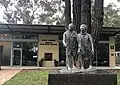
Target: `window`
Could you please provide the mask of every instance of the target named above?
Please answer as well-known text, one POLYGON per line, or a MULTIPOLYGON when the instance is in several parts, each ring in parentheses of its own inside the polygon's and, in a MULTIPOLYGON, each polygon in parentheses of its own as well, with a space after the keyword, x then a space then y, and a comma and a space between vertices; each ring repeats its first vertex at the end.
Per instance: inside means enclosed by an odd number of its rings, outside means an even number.
POLYGON ((45 60, 52 61, 52 53, 45 53, 45 60))

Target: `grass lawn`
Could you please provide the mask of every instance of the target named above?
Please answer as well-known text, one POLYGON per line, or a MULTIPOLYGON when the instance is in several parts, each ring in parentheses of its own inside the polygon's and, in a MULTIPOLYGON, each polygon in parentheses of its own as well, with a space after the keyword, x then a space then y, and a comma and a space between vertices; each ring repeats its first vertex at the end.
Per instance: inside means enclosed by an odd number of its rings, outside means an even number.
MULTIPOLYGON (((23 70, 23 71, 19 73, 14 77, 5 83, 4 85, 48 85, 48 72, 47 71, 33 70, 23 70)), ((118 73, 117 76, 117 80, 118 84, 116 85, 120 85, 120 73, 118 73)))
POLYGON ((117 76, 117 85, 120 85, 120 73, 118 73, 117 76))
POLYGON ((23 70, 23 71, 19 73, 14 77, 5 83, 4 85, 48 85, 48 72, 47 71, 33 70, 23 70))

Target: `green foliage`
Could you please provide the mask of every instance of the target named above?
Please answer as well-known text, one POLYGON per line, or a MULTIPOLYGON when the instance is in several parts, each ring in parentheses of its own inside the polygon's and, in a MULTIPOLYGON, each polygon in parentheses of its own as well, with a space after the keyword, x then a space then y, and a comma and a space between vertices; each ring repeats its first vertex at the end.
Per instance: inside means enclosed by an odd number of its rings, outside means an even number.
POLYGON ((20 20, 18 15, 16 14, 18 14, 16 10, 12 10, 10 7, 11 5, 11 7, 15 4, 9 0, 1 0, 0 3, 4 8, 6 10, 3 11, 6 16, 3 17, 7 22, 12 23, 16 23, 17 20, 20 20))
MULTIPOLYGON (((60 24, 64 25, 65 21, 63 20, 65 19, 64 14, 64 5, 62 1, 60 0, 48 0, 50 1, 46 0, 15 0, 13 3, 13 0, 1 0, 0 3, 4 9, 4 15, 5 13, 4 19, 5 19, 7 23, 15 23, 22 22, 24 24, 55 24, 59 25, 60 24), (15 9, 12 9, 13 8, 15 9)), ((112 4, 110 4, 106 7, 104 7, 104 26, 109 27, 120 27, 120 20, 119 9, 117 9, 116 5, 115 5, 111 3, 112 4)), ((93 4, 92 7, 93 9, 93 4)), ((117 0, 119 1, 120 1, 120 0, 117 0)), ((91 14, 93 15, 93 13, 91 14)), ((93 18, 93 16, 91 17, 93 18)))
POLYGON ((60 4, 62 3, 61 0, 52 0, 50 1, 40 1, 40 4, 43 9, 42 8, 43 12, 38 16, 40 17, 39 22, 40 24, 41 22, 41 24, 46 22, 48 24, 53 24, 53 22, 56 22, 56 24, 61 24, 59 23, 64 24, 64 5, 60 4), (59 16, 62 15, 61 17, 59 16))
POLYGON ((112 3, 110 4, 106 7, 104 7, 104 26, 107 27, 120 27, 120 20, 119 9, 117 9, 116 5, 112 3))
POLYGON ((21 22, 24 24, 64 24, 64 4, 60 1, 62 0, 48 0, 50 1, 46 0, 14 0, 16 1, 10 0, 1 0, 0 2, 0 6, 1 4, 3 8, 4 6, 5 11, 4 9, 4 15, 5 13, 4 19, 5 19, 7 23, 14 23, 18 24, 16 23, 21 22), (63 16, 58 16, 61 15, 63 16))

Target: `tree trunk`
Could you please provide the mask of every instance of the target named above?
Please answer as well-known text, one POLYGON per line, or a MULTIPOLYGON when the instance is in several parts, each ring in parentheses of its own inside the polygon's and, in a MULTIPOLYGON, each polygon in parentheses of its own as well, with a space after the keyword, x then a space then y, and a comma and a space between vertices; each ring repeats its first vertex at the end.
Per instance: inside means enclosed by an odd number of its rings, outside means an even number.
POLYGON ((104 13, 103 8, 103 4, 104 0, 95 0, 94 7, 93 11, 94 11, 93 19, 92 28, 92 35, 95 49, 95 56, 97 57, 98 44, 100 33, 102 29, 103 21, 103 15, 104 13))
POLYGON ((80 29, 81 21, 81 0, 73 0, 73 22, 75 27, 75 31, 79 32, 80 31, 79 27, 80 29))
POLYGON ((91 33, 91 0, 81 0, 81 24, 86 24, 88 27, 87 32, 90 33, 91 33))
MULTIPOLYGON (((90 33, 91 33, 91 0, 81 0, 81 24, 86 24, 87 26, 87 32, 90 33)), ((90 60, 85 60, 84 64, 84 68, 87 69, 89 66, 90 60)))
POLYGON ((71 24, 71 4, 70 0, 65 0, 65 30, 68 30, 68 26, 70 22, 71 24))

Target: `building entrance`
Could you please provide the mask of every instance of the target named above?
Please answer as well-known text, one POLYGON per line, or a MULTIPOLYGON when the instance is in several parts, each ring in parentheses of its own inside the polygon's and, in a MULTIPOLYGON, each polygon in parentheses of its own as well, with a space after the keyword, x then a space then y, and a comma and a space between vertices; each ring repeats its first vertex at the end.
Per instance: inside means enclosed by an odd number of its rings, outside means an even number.
POLYGON ((12 65, 15 66, 37 66, 37 50, 38 52, 37 46, 38 48, 37 42, 13 42, 13 53, 12 51, 13 55, 12 60, 12 65))
POLYGON ((22 66, 22 48, 14 48, 13 51, 13 66, 22 66))

